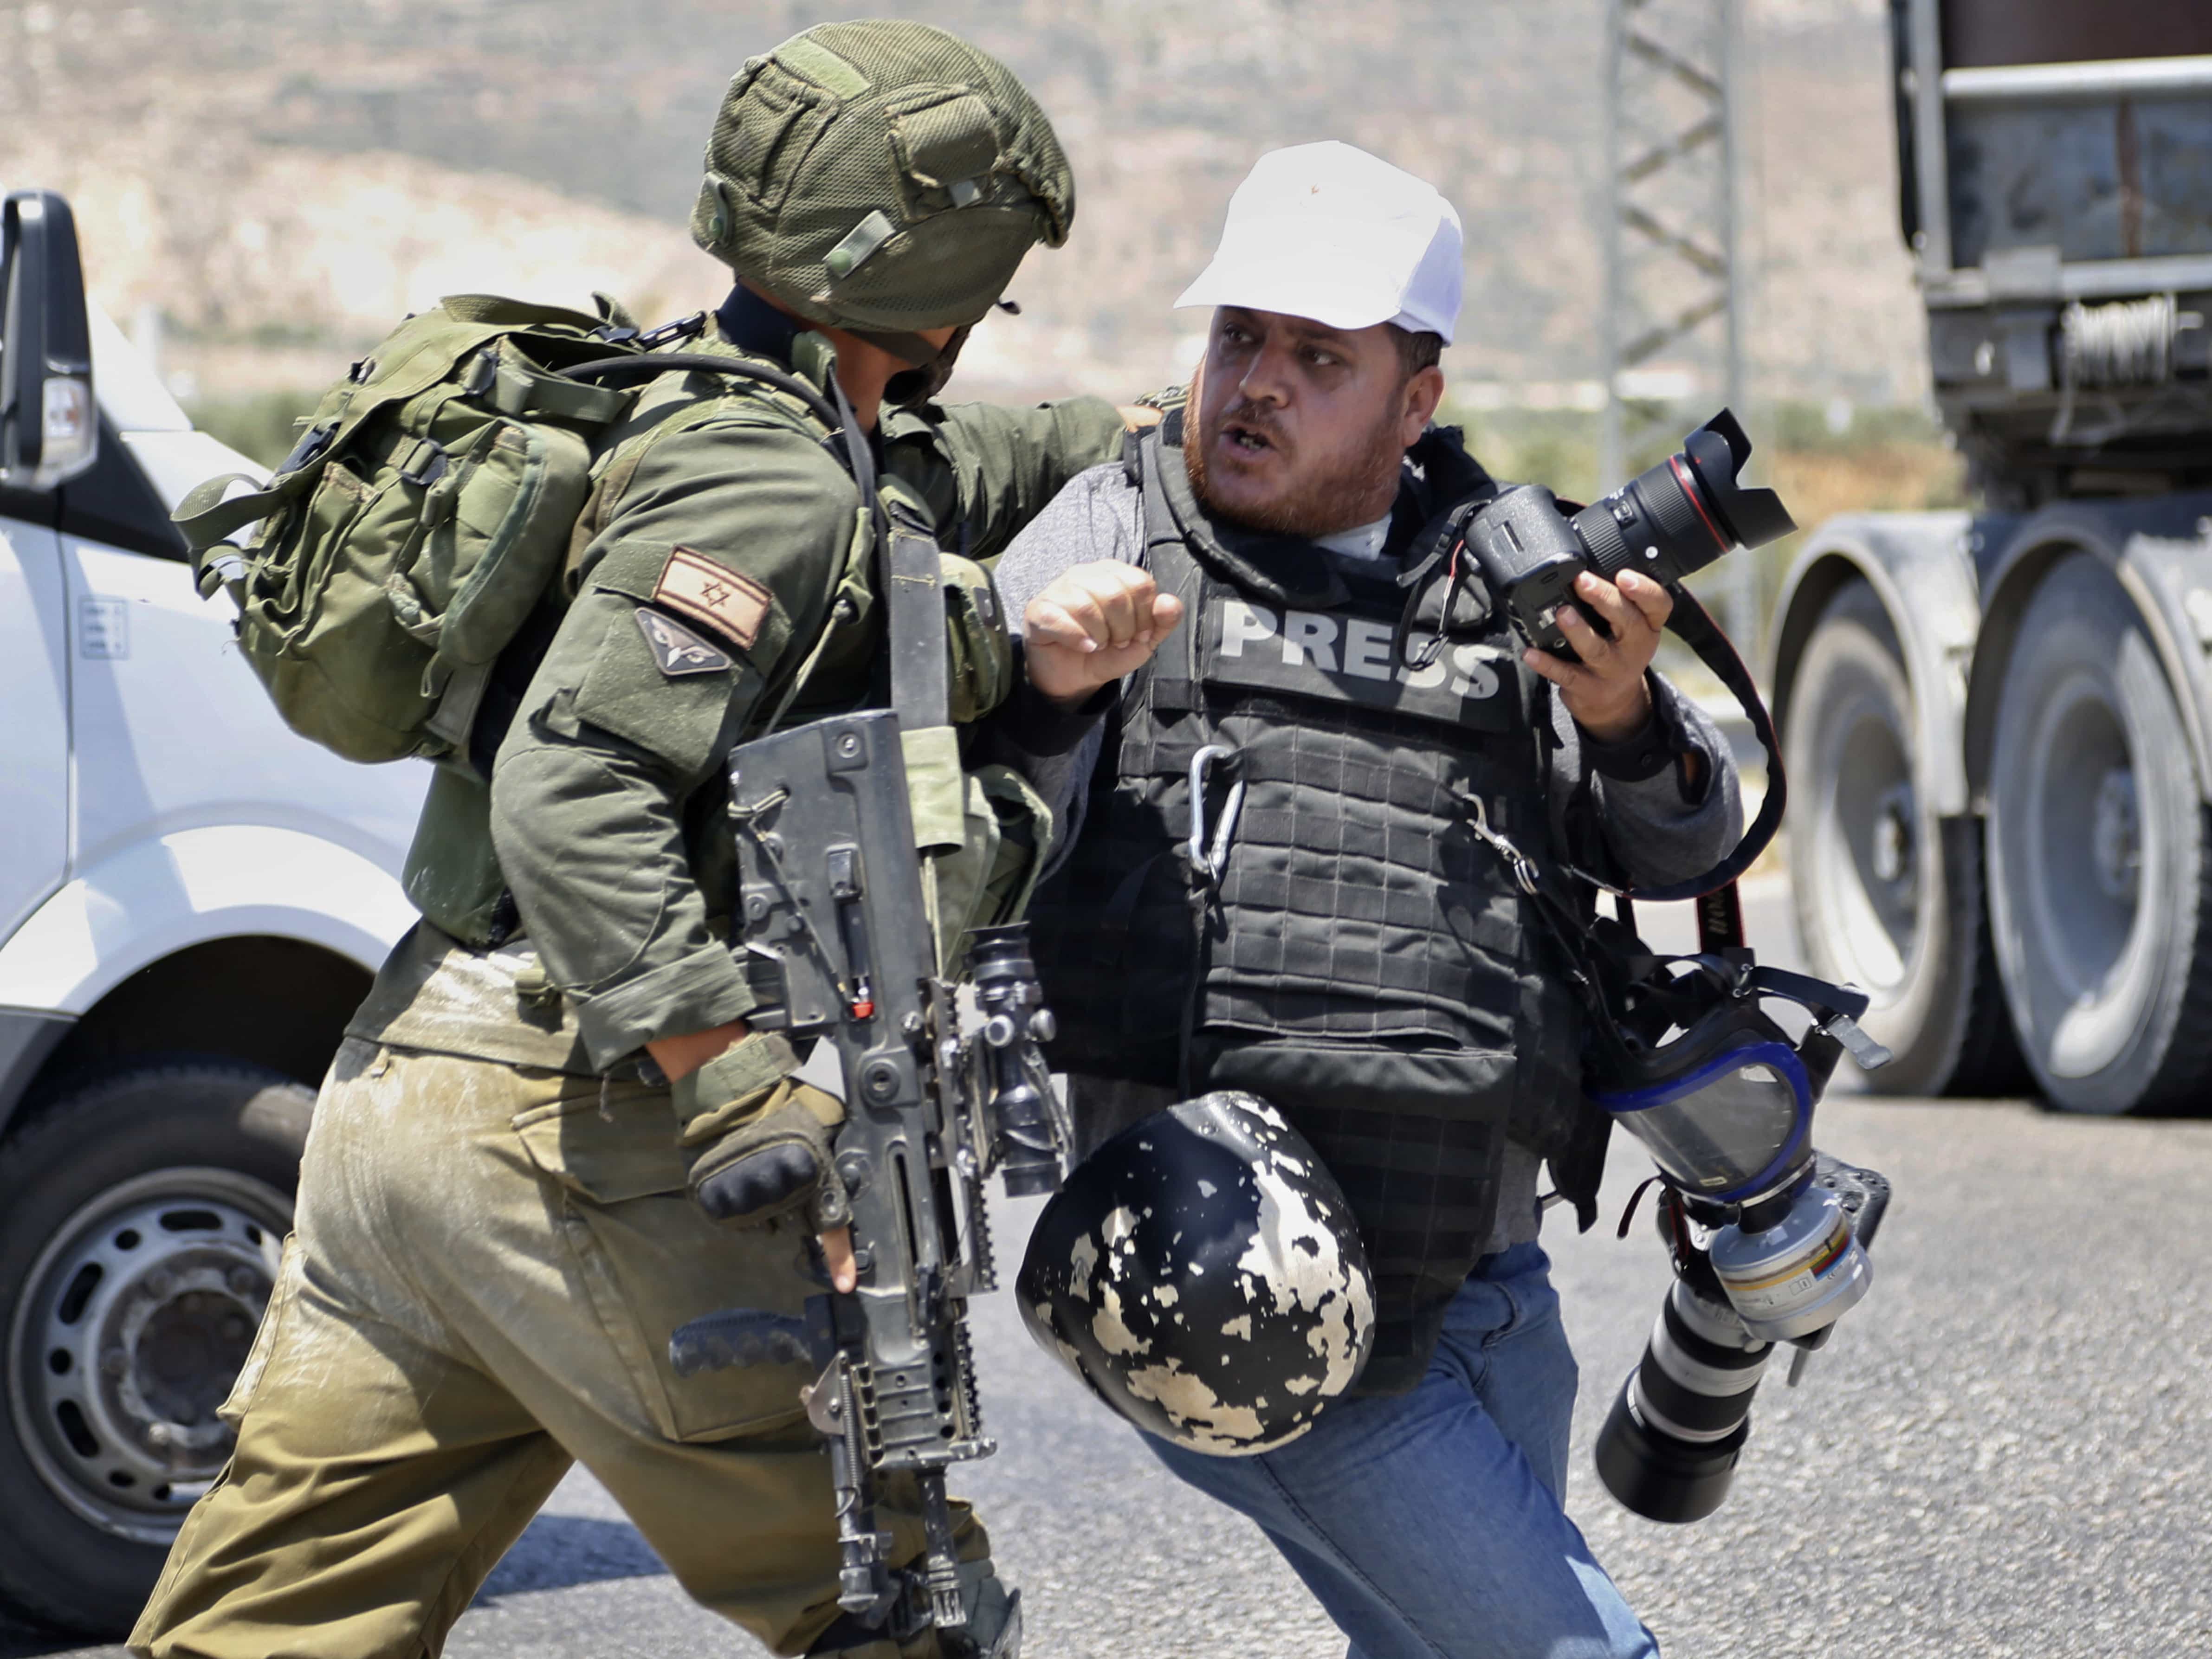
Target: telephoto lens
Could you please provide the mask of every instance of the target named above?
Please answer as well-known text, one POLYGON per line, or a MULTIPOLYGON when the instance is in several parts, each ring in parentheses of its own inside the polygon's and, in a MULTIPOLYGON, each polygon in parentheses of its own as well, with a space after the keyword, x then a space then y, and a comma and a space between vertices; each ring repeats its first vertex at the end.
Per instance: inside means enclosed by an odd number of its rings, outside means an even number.
POLYGON ((1610 1492, 1631 1511, 1656 1522, 1683 1523, 1703 1519, 1723 1504, 1749 1432, 1749 1411, 1774 1345, 1753 1338, 1723 1297, 1699 1294, 1686 1279, 1675 1279, 1640 1362, 1628 1376, 1595 1443, 1596 1470, 1610 1492))

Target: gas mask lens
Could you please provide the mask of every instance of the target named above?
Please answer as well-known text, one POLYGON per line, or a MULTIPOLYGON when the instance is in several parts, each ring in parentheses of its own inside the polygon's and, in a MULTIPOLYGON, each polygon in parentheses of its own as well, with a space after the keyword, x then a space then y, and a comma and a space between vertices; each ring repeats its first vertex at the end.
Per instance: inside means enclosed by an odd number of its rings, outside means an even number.
POLYGON ((1661 1170, 1677 1188, 1692 1196, 1727 1201, 1758 1195, 1803 1156, 1813 1104, 1812 1087, 1797 1054, 1784 1042, 1757 1041, 1726 1050, 1681 1076, 1643 1088, 1594 1091, 1593 1098, 1646 1146, 1661 1170))

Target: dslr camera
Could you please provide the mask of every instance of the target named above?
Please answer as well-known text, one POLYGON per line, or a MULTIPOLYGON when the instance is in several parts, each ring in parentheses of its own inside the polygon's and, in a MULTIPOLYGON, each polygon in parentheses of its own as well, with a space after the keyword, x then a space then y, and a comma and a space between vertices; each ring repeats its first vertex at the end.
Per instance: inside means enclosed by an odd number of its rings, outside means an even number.
POLYGON ((1577 659, 1558 622, 1561 606, 1574 604, 1600 635, 1610 635, 1605 623, 1574 596, 1574 580, 1587 568, 1610 580, 1632 568, 1671 587, 1736 546, 1760 547, 1797 527, 1775 491, 1742 487, 1737 478, 1753 447, 1733 414, 1725 409, 1686 439, 1683 448, 1604 498, 1568 516, 1549 489, 1520 485, 1494 496, 1469 518, 1463 534, 1497 604, 1502 605, 1525 642, 1565 660, 1577 659))

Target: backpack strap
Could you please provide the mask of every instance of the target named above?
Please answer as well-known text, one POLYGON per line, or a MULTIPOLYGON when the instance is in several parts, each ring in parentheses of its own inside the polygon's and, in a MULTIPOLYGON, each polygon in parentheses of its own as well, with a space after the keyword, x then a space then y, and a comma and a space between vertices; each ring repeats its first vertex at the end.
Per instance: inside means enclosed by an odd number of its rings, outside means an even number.
MULTIPOLYGON (((623 355, 586 362, 562 371, 568 380, 602 380, 619 374, 639 372, 655 374, 680 370, 749 379, 767 384, 801 401, 825 427, 836 430, 842 424, 839 412, 815 387, 796 375, 757 363, 702 353, 655 353, 623 355)), ((848 453, 854 445, 848 436, 848 453)))
MULTIPOLYGON (((198 556, 240 530, 267 516, 299 495, 320 475, 319 468, 278 474, 276 482, 261 487, 251 474, 232 473, 213 477, 194 487, 185 497, 173 518, 198 565, 198 556), (246 492, 226 498, 225 491, 240 483, 251 487, 246 492)), ((209 598, 213 591, 210 570, 200 571, 201 596, 209 598)))

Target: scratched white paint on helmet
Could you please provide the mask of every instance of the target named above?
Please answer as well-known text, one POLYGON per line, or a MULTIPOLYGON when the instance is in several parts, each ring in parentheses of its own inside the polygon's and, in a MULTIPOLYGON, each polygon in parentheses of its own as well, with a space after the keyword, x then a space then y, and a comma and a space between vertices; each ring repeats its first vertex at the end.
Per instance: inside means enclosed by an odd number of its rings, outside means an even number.
POLYGON ((1273 1107, 1253 1094, 1222 1091, 1185 1103, 1124 1130, 1081 1164, 1038 1218, 1018 1282, 1018 1304, 1033 1336, 1109 1407, 1142 1429, 1203 1453, 1239 1456, 1273 1449, 1307 1431, 1322 1407, 1352 1386, 1372 1346, 1374 1285, 1350 1208, 1326 1166, 1273 1107))

